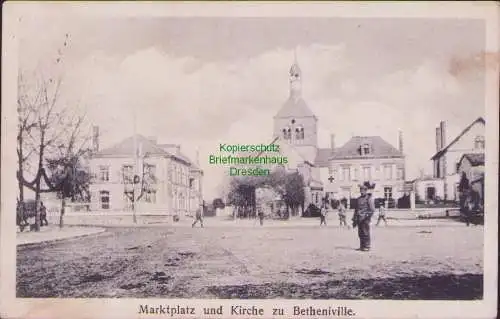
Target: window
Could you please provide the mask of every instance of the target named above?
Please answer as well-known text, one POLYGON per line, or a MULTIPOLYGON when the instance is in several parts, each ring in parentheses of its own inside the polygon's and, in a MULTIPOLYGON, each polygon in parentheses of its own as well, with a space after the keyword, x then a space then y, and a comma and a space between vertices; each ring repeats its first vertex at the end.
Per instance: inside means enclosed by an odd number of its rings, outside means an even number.
POLYGON ((122 168, 123 182, 126 183, 131 183, 133 182, 134 168, 132 165, 123 165, 122 168))
POLYGON ((398 168, 397 175, 397 179, 399 180, 403 180, 404 178, 404 169, 402 168, 398 168))
POLYGON ((154 190, 149 190, 144 193, 145 198, 145 202, 150 203, 156 203, 156 191, 154 190))
POLYGON ((134 193, 131 191, 128 191, 124 192, 124 200, 126 207, 127 208, 131 208, 134 193))
POLYGON ((391 180, 392 178, 392 169, 391 165, 384 165, 384 178, 387 180, 391 180))
POLYGON ((100 198, 101 208, 104 209, 109 209, 110 207, 110 198, 109 191, 100 191, 100 198))
POLYGON ((145 164, 144 171, 145 169, 144 175, 145 173, 145 176, 149 182, 154 183, 156 180, 156 166, 151 164, 145 164))
POLYGON ((300 126, 295 129, 296 139, 299 140, 303 140, 304 138, 304 128, 301 126, 300 126))
POLYGON ((360 149, 361 156, 362 155, 366 155, 370 154, 371 150, 370 145, 368 144, 363 144, 360 149))
POLYGON ((370 181, 371 179, 371 167, 363 167, 363 175, 364 181, 370 181))
POLYGON ((384 198, 387 200, 392 198, 392 187, 384 187, 384 198))
POLYGON ((485 140, 484 136, 477 136, 474 141, 474 148, 477 149, 484 149, 485 147, 485 140))
POLYGON ((359 178, 359 172, 357 168, 354 169, 353 180, 358 180, 359 178))
POLYGON ((103 182, 109 181, 109 166, 99 166, 99 179, 102 183, 103 182))
POLYGON ((286 141, 287 140, 291 139, 291 129, 288 127, 286 127, 282 130, 283 134, 283 137, 286 141))
POLYGON ((343 181, 350 181, 351 179, 350 172, 350 168, 348 167, 343 167, 342 170, 342 174, 341 176, 343 181))

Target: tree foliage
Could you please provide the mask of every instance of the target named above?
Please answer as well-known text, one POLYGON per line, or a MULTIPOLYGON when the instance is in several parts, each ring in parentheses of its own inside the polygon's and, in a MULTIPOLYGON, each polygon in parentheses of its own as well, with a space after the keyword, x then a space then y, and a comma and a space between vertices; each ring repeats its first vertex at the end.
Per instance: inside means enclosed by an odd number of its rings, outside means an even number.
POLYGON ((297 172, 288 172, 282 168, 277 168, 271 172, 269 176, 241 176, 235 177, 230 180, 230 184, 228 198, 228 203, 238 207, 251 207, 255 210, 255 189, 265 187, 270 188, 280 195, 287 207, 294 209, 304 205, 305 197, 304 187, 305 183, 302 175, 297 172))

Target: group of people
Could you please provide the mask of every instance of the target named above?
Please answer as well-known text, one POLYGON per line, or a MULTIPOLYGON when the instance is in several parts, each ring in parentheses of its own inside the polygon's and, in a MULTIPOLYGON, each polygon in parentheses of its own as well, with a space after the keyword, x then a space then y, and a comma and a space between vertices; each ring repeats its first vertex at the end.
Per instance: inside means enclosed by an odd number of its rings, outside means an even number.
MULTIPOLYGON (((358 229, 358 235, 360 242, 360 246, 358 250, 363 251, 369 251, 371 247, 371 243, 370 228, 371 220, 376 210, 375 200, 369 190, 374 189, 375 185, 369 182, 365 182, 359 185, 360 191, 360 196, 357 198, 354 212, 352 220, 352 227, 358 229)), ((344 226, 350 228, 347 224, 347 215, 346 217, 347 203, 346 199, 339 202, 338 213, 340 225, 342 228, 344 226)), ((326 199, 324 200, 320 211, 320 225, 327 225, 326 220, 328 208, 326 199)), ((192 225, 193 228, 199 222, 203 228, 203 211, 204 205, 202 203, 196 212, 195 220, 192 225)), ((383 220, 386 226, 387 224, 385 208, 380 204, 377 225, 383 220)), ((262 209, 259 208, 257 214, 261 227, 263 224, 265 215, 262 209)))
MULTIPOLYGON (((24 228, 29 226, 30 230, 34 230, 36 226, 35 224, 30 224, 29 219, 32 218, 36 218, 37 209, 35 200, 31 200, 21 201, 19 199, 17 200, 16 215, 17 215, 16 219, 16 223, 20 228, 21 233, 24 229, 24 228)), ((47 209, 43 202, 40 201, 38 210, 40 219, 40 227, 48 225, 47 214, 47 209)))
MULTIPOLYGON (((361 195, 357 199, 352 220, 352 227, 358 229, 358 234, 360 241, 360 246, 359 250, 364 251, 369 251, 371 246, 370 226, 372 218, 377 208, 373 197, 369 190, 373 189, 375 185, 369 182, 365 182, 359 185, 361 195)), ((347 211, 347 200, 341 200, 337 208, 340 226, 350 228, 347 224, 346 209, 347 211)), ((326 220, 328 209, 326 200, 324 200, 320 211, 320 225, 327 225, 326 220)), ((387 225, 386 213, 384 205, 380 205, 378 209, 378 219, 376 225, 378 226, 382 220, 387 225)))

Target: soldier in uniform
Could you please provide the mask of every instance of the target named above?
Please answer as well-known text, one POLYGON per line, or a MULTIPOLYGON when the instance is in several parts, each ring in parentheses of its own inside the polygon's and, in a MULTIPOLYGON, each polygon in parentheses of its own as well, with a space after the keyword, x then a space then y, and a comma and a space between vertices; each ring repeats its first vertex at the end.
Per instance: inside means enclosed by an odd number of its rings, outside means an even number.
POLYGON ((200 223, 202 228, 203 228, 203 214, 204 204, 202 203, 200 203, 200 207, 196 210, 196 214, 195 218, 196 218, 192 225, 193 228, 199 220, 200 223))
POLYGON ((369 251, 371 247, 370 228, 371 217, 372 217, 375 211, 375 207, 374 200, 370 194, 368 194, 368 189, 373 189, 375 185, 369 182, 365 182, 359 185, 360 189, 361 196, 357 200, 355 211, 353 217, 353 228, 358 227, 358 234, 360 241, 360 246, 359 250, 364 251, 369 251))

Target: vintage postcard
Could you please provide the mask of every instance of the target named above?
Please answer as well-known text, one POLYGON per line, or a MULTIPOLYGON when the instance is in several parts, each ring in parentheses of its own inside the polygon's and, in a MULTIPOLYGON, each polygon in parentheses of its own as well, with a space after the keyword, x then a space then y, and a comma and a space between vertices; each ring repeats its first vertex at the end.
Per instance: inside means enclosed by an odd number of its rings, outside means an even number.
POLYGON ((6 2, 3 8, 2 73, 0 317, 5 318, 87 319, 102 318, 495 318, 497 299, 499 51, 498 2, 403 3, 341 2, 6 2))

